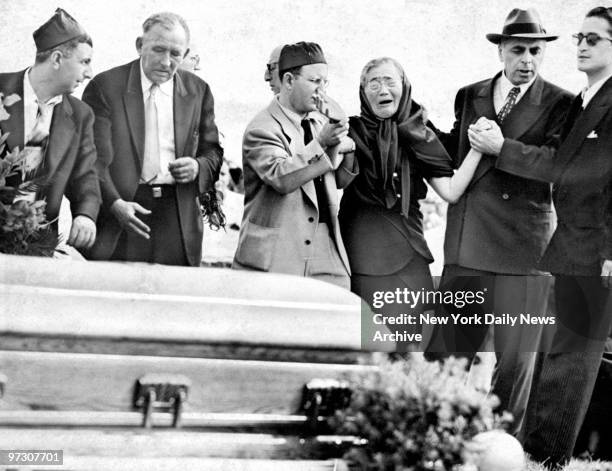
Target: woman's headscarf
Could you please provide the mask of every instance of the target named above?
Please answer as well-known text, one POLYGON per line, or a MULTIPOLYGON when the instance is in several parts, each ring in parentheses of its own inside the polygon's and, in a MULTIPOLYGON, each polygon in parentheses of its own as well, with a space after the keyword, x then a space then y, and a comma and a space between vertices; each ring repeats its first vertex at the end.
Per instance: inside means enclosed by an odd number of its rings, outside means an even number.
MULTIPOLYGON (((351 136, 356 144, 356 151, 375 162, 375 173, 383 172, 379 175, 363 175, 370 188, 376 188, 375 180, 380 177, 384 183, 385 197, 385 207, 392 208, 398 199, 392 185, 392 176, 402 153, 399 148, 410 148, 419 159, 433 163, 441 160, 450 160, 444 148, 431 129, 426 126, 423 117, 423 108, 411 99, 411 86, 402 68, 395 61, 389 60, 395 66, 402 77, 402 93, 397 110, 392 117, 384 119, 377 117, 372 109, 365 92, 365 84, 360 85, 360 92, 361 114, 359 119, 360 125, 351 136)), ((410 201, 410 168, 409 161, 407 157, 400 160, 401 175, 402 215, 408 217, 410 201)), ((351 125, 357 124, 352 120, 351 125)))

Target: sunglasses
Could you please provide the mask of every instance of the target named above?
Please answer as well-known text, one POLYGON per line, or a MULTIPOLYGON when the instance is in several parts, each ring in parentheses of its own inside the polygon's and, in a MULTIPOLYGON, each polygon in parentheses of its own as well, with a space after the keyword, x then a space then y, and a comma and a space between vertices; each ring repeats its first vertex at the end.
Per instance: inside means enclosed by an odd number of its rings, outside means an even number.
POLYGON ((586 35, 581 33, 571 35, 575 43, 578 47, 580 45, 583 39, 586 40, 586 44, 591 47, 595 46, 598 43, 603 40, 607 40, 612 42, 612 38, 602 37, 595 33, 587 33, 586 35))

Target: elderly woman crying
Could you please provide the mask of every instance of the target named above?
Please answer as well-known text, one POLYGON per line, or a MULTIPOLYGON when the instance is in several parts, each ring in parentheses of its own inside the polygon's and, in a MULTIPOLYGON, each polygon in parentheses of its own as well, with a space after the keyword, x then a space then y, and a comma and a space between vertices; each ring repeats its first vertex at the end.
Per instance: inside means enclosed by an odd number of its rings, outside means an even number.
MULTIPOLYGON (((423 235, 422 216, 418 201, 427 195, 426 180, 445 201, 455 202, 465 190, 481 158, 481 153, 471 150, 459 169, 454 170, 449 156, 433 131, 426 126, 423 108, 412 99, 411 86, 400 64, 392 58, 383 57, 368 61, 361 74, 359 91, 361 115, 351 117, 349 135, 355 142, 356 171, 342 198, 340 206, 340 224, 352 271, 351 289, 371 305, 374 293, 382 291, 433 291, 433 285, 428 264, 434 261, 423 235)), ((417 325, 387 326, 399 332, 419 332, 418 314, 428 308, 427 302, 404 304, 397 303, 384 306, 384 314, 416 313, 417 325)))

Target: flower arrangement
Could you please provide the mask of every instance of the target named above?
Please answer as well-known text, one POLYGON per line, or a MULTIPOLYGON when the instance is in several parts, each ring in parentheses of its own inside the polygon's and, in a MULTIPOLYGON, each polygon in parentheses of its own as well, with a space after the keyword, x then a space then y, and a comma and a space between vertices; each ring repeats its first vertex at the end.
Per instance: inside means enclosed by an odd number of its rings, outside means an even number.
POLYGON ((443 364, 425 361, 422 357, 413 356, 406 360, 392 362, 382 357, 377 361, 379 368, 356 374, 349 379, 352 391, 352 399, 348 408, 338 411, 330 420, 330 425, 336 434, 358 436, 367 440, 367 445, 351 448, 344 457, 359 469, 371 471, 423 471, 427 470, 448 471, 457 469, 461 463, 464 444, 479 432, 505 427, 511 419, 511 415, 507 413, 501 416, 493 413, 499 402, 496 396, 488 396, 466 384, 465 360, 449 359, 443 364))
MULTIPOLYGON (((27 163, 28 151, 24 149, 20 150, 16 147, 11 150, 7 149, 6 143, 9 133, 0 134, 0 252, 11 254, 25 255, 52 256, 59 242, 57 234, 51 227, 51 222, 47 221, 45 213, 46 205, 45 200, 37 200, 35 195, 39 189, 41 182, 39 178, 28 178, 29 173, 27 163), (17 174, 21 174, 22 183, 12 186, 7 183, 7 179, 17 174)), ((0 122, 9 119, 10 115, 6 109, 19 101, 20 97, 15 94, 7 96, 0 92, 0 122)))

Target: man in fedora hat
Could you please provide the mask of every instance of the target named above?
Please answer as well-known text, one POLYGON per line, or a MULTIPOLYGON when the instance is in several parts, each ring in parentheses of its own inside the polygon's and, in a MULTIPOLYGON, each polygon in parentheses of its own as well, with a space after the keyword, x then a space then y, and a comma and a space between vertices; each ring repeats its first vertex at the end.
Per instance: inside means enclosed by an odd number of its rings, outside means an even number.
POLYGON ((348 259, 338 228, 336 174, 350 170, 340 166, 342 160, 339 148, 348 131, 347 119, 332 123, 317 111, 316 103, 321 97, 327 82, 327 64, 321 47, 317 43, 300 42, 282 47, 278 64, 281 88, 267 108, 259 113, 246 128, 243 140, 243 161, 245 192, 245 207, 238 245, 234 260, 234 268, 275 272, 317 278, 349 289, 350 284, 348 259))
MULTIPOLYGON (((558 224, 539 266, 555 275, 555 298, 557 325, 549 352, 543 354, 541 373, 533 390, 527 416, 525 448, 534 458, 551 466, 562 465, 570 459, 590 401, 612 319, 612 161, 610 154, 612 143, 612 8, 596 7, 588 12, 575 39, 578 69, 586 74, 587 86, 573 103, 561 133, 561 143, 555 152, 525 153, 508 153, 504 144, 496 163, 497 168, 515 175, 555 183, 554 201, 558 224)), ((492 146, 505 131, 492 124, 489 131, 470 134, 474 147, 492 146)))
MULTIPOLYGON (((94 166, 96 157, 93 135, 94 116, 90 108, 82 102, 70 95, 81 83, 91 77, 92 40, 79 23, 59 7, 52 17, 33 33, 36 51, 35 64, 23 71, 0 74, 0 91, 6 96, 17 94, 21 99, 7 108, 11 118, 0 122, 0 134, 8 133, 7 146, 9 150, 28 147, 27 168, 43 181, 38 194, 31 197, 47 199, 46 214, 48 221, 57 220, 63 195, 69 199, 73 219, 67 243, 79 249, 89 248, 96 238, 96 220, 101 200, 99 184, 94 166)), ((20 174, 7 179, 7 184, 14 186, 22 183, 20 174)), ((57 230, 57 223, 53 222, 53 230, 57 230)))
MULTIPOLYGON (((468 127, 483 117, 498 122, 505 137, 496 148, 483 148, 483 157, 467 190, 457 203, 449 205, 444 247, 445 263, 441 288, 456 291, 486 291, 486 300, 483 305, 472 305, 462 310, 452 309, 466 319, 487 313, 518 315, 522 313, 544 315, 549 282, 535 267, 551 236, 553 225, 550 185, 514 176, 495 167, 498 152, 511 152, 523 157, 546 152, 555 144, 572 98, 570 94, 540 77, 539 68, 543 60, 547 42, 558 38, 545 32, 536 10, 513 9, 506 19, 501 34, 487 34, 487 39, 495 45, 504 68, 493 77, 461 88, 455 100, 455 123, 450 133, 440 136, 447 150, 459 166, 472 146, 468 138, 468 127)), ((514 432, 519 432, 527 404, 535 362, 535 354, 531 353, 538 345, 540 329, 537 325, 500 324, 493 329, 497 363, 493 379, 493 391, 500 397, 502 409, 511 411, 515 417, 514 432)), ((447 351, 474 358, 491 326, 484 323, 480 325, 450 324, 441 329, 447 351)))

